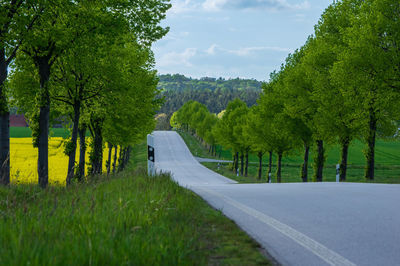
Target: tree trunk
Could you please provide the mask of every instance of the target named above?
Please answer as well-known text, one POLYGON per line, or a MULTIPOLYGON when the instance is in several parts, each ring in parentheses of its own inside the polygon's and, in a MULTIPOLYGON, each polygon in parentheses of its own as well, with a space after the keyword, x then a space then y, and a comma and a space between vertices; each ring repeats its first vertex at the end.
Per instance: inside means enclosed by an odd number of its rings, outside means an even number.
POLYGON ((258 155, 259 160, 258 175, 258 179, 260 180, 262 176, 262 160, 263 154, 262 152, 258 152, 257 157, 258 155))
POLYGON ((124 170, 126 166, 127 166, 129 158, 129 146, 125 148, 124 157, 124 170))
POLYGON ((127 151, 127 160, 126 164, 128 165, 129 163, 131 154, 132 148, 131 146, 128 146, 127 151))
POLYGON ((118 172, 122 171, 124 166, 123 164, 123 160, 125 149, 126 148, 121 147, 120 149, 119 158, 118 163, 119 161, 118 168, 118 172))
POLYGON ((235 175, 238 171, 239 165, 239 152, 236 152, 236 156, 235 169, 235 175))
POLYGON ((249 176, 248 175, 248 171, 249 159, 248 151, 246 151, 245 158, 245 177, 249 176))
POLYGON ((7 185, 10 183, 10 142, 9 119, 9 111, 6 98, 5 91, 5 83, 8 74, 4 48, 0 48, 0 184, 7 185))
POLYGON ((82 181, 85 176, 85 164, 86 146, 86 126, 82 126, 79 130, 80 146, 79 168, 78 181, 82 181))
POLYGON ((277 171, 277 175, 276 173, 277 178, 277 182, 280 183, 281 183, 281 168, 282 154, 283 156, 282 152, 278 152, 278 156, 277 171))
POLYGON ((112 150, 113 146, 109 141, 108 144, 108 155, 107 166, 106 164, 107 168, 107 175, 109 175, 111 171, 111 166, 112 154, 112 150))
POLYGON ((271 182, 272 165, 272 151, 269 151, 269 160, 268 167, 267 178, 268 182, 271 182))
POLYGON ((233 157, 233 161, 231 170, 234 171, 235 171, 236 159, 236 152, 233 157))
POLYGON ((242 151, 240 157, 241 162, 240 171, 240 175, 243 176, 244 174, 244 155, 242 151))
POLYGON ((350 142, 350 138, 349 137, 345 137, 341 142, 341 154, 340 173, 340 181, 346 181, 347 164, 348 154, 348 150, 350 142))
POLYGON ((50 103, 50 98, 48 86, 48 82, 50 75, 50 71, 49 56, 45 56, 43 57, 38 57, 35 59, 35 63, 39 71, 40 87, 39 104, 40 108, 39 119, 38 146, 38 181, 41 188, 46 188, 48 184, 48 145, 49 125, 50 103))
POLYGON ((114 154, 113 169, 113 173, 117 172, 116 171, 117 159, 118 146, 116 145, 114 145, 114 154))
POLYGON ((78 133, 80 114, 80 102, 76 102, 74 105, 74 114, 73 127, 71 139, 71 146, 72 150, 69 150, 69 158, 67 175, 66 182, 67 185, 70 185, 71 181, 74 176, 75 164, 76 152, 78 133))
POLYGON ((366 141, 368 146, 366 153, 366 157, 367 163, 365 173, 365 178, 368 180, 374 180, 374 170, 375 148, 376 132, 377 128, 377 121, 375 112, 371 107, 369 114, 369 129, 366 141))
POLYGON ((310 146, 306 143, 304 143, 304 150, 305 148, 304 157, 302 168, 301 177, 303 181, 304 182, 308 182, 308 168, 309 150, 310 146))
POLYGON ((315 158, 315 171, 314 175, 316 182, 322 182, 323 178, 323 170, 325 158, 325 154, 324 153, 325 151, 323 145, 323 141, 321 140, 317 140, 317 155, 315 158))
POLYGON ((9 112, 4 112, 6 113, 0 113, 0 164, 1 162, 0 169, 0 184, 4 185, 8 185, 10 182, 10 141, 9 120, 9 112))
POLYGON ((91 160, 92 166, 92 174, 96 175, 97 174, 101 174, 102 172, 103 151, 103 140, 102 136, 101 123, 103 123, 99 120, 96 120, 92 123, 94 136, 93 151, 91 160))

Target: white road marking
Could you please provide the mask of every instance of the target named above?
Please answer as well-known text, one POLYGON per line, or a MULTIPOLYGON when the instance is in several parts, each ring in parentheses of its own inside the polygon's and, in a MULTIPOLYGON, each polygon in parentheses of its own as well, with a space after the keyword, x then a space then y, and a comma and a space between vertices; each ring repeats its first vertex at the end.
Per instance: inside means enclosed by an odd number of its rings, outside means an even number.
POLYGON ((267 225, 280 232, 294 241, 300 245, 307 249, 330 265, 356 266, 356 264, 343 257, 337 253, 331 250, 323 245, 300 232, 289 226, 273 218, 254 209, 248 207, 228 197, 214 191, 207 190, 203 188, 199 187, 192 187, 196 190, 200 190, 205 193, 213 195, 219 198, 232 206, 257 219, 267 225))

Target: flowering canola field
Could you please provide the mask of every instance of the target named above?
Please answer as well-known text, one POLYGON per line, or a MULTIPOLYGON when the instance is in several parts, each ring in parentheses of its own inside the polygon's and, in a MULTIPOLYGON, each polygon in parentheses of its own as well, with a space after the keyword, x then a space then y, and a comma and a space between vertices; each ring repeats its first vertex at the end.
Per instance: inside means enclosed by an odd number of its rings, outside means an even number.
MULTIPOLYGON (((32 138, 10 138, 10 177, 12 183, 38 183, 37 164, 38 150, 32 146, 32 138)), ((52 137, 49 141, 49 184, 56 184, 65 185, 68 165, 68 157, 64 153, 64 148, 61 137, 52 137)), ((108 147, 103 152, 103 171, 106 171, 105 163, 108 158, 108 147)), ((88 146, 86 154, 86 162, 88 162, 89 158, 88 152, 90 148, 88 146)), ((79 147, 76 154, 76 160, 79 161, 79 147)))

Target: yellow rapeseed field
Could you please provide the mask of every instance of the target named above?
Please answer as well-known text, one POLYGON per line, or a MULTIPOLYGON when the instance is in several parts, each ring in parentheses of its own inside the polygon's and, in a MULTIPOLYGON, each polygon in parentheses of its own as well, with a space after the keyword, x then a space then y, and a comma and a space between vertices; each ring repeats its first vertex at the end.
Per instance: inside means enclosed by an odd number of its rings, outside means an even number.
MULTIPOLYGON (((32 144, 32 138, 10 138, 10 149, 11 183, 38 183, 37 166, 37 159, 38 153, 37 148, 34 148, 32 144)), ((65 185, 68 165, 68 158, 64 153, 64 148, 62 144, 62 138, 54 137, 49 140, 49 184, 56 184, 65 185)), ((105 169, 105 165, 108 155, 108 148, 105 148, 103 154, 103 172, 105 169)), ((79 160, 79 148, 77 148, 76 160, 79 160)), ((88 151, 86 154, 86 162, 88 162, 88 151)))

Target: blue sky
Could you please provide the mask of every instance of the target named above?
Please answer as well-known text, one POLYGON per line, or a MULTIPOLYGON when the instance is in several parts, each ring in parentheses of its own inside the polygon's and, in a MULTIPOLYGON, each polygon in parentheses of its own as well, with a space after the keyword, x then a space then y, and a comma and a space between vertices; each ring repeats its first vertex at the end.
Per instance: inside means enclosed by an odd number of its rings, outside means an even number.
POLYGON ((280 67, 287 55, 303 45, 309 35, 313 33, 313 28, 323 11, 334 0, 171 0, 173 6, 168 12, 162 25, 171 27, 170 32, 153 46, 156 60, 156 68, 160 74, 171 74, 178 73, 195 78, 207 76, 212 77, 237 78, 253 78, 259 80, 269 80, 269 74, 280 67))

